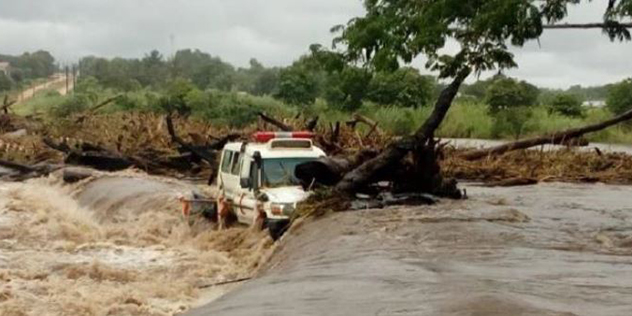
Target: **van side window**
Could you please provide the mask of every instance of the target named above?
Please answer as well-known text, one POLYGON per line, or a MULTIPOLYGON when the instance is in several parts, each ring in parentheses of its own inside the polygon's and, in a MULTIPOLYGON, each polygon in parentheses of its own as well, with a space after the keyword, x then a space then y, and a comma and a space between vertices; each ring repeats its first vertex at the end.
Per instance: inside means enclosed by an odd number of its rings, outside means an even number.
POLYGON ((241 156, 239 152, 235 152, 233 155, 233 162, 232 167, 231 174, 235 175, 239 175, 241 164, 240 156, 241 156))
POLYGON ((249 176, 252 182, 252 186, 254 187, 258 187, 259 179, 257 172, 256 164, 255 164, 253 160, 250 165, 249 176))
POLYGON ((231 151, 226 150, 225 152, 224 150, 224 158, 223 156, 222 162, 221 171, 225 173, 229 173, 231 170, 231 166, 233 154, 233 152, 231 151))

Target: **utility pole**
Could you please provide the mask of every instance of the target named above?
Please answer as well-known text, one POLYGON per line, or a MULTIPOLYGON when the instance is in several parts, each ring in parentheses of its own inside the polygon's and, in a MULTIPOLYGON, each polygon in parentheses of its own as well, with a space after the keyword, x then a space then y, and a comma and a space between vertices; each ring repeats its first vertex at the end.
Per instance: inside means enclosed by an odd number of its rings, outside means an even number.
POLYGON ((78 68, 76 64, 73 64, 72 69, 73 87, 73 94, 76 87, 77 83, 77 72, 78 68))
POLYGON ((66 93, 67 94, 68 94, 69 88, 69 68, 66 64, 65 68, 66 90, 65 89, 66 93))

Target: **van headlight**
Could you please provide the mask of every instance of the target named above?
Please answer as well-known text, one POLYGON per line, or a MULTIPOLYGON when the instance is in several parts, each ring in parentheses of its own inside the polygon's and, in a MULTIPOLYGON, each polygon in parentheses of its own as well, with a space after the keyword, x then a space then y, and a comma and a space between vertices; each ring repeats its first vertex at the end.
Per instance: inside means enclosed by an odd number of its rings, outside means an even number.
POLYGON ((295 209, 294 204, 290 203, 271 203, 270 206, 270 210, 271 214, 278 216, 283 216, 281 215, 289 216, 293 213, 295 209))

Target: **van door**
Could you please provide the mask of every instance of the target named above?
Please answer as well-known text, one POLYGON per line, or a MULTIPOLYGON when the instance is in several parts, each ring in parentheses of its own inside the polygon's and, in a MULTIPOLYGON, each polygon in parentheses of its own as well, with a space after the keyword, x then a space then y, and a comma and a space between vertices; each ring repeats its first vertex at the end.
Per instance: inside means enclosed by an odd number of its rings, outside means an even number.
POLYGON ((251 184, 249 188, 241 188, 239 196, 238 206, 238 210, 236 212, 240 213, 237 217, 243 217, 242 223, 253 223, 257 216, 256 206, 257 202, 254 188, 255 184, 259 181, 254 161, 251 156, 245 156, 243 160, 242 166, 240 174, 240 178, 248 178, 251 184))
POLYGON ((240 185, 239 181, 240 161, 240 153, 236 151, 226 150, 223 157, 222 162, 220 174, 220 182, 222 186, 221 188, 223 191, 227 199, 232 202, 237 194, 239 193, 240 185))

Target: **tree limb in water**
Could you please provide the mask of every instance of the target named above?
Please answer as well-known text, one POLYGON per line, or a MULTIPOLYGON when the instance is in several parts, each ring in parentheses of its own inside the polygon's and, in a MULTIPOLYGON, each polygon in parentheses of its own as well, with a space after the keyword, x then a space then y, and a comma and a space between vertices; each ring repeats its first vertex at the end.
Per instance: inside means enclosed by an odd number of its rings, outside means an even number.
POLYGON ((20 172, 21 173, 28 173, 36 171, 36 169, 30 166, 17 163, 3 160, 0 160, 0 166, 3 167, 20 172))
POLYGON ((533 147, 546 144, 556 144, 563 143, 575 138, 583 136, 585 134, 599 131, 620 123, 631 120, 632 118, 632 109, 622 114, 609 120, 594 124, 578 128, 571 129, 555 133, 550 135, 521 140, 486 149, 475 150, 464 153, 461 157, 467 160, 477 160, 492 155, 499 155, 511 151, 523 149, 527 149, 533 147))

